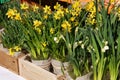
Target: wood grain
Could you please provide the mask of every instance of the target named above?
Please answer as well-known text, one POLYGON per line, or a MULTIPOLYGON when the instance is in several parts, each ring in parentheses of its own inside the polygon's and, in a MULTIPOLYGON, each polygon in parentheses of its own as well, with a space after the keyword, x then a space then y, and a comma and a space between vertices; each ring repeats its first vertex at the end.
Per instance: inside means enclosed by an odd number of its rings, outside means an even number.
POLYGON ((20 75, 28 80, 57 80, 56 74, 55 76, 53 73, 52 73, 45 70, 40 67, 39 67, 32 63, 26 60, 25 59, 25 55, 24 57, 19 59, 19 65, 20 75))

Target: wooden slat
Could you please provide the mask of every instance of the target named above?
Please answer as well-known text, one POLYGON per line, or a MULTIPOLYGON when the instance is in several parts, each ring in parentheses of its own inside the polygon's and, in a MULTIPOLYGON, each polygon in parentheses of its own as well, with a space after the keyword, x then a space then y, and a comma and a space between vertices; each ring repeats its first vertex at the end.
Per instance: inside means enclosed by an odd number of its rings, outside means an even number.
POLYGON ((10 55, 9 54, 8 50, 0 47, 0 65, 12 71, 17 74, 19 74, 19 69, 18 62, 18 58, 22 57, 21 56, 17 57, 14 57, 10 55))
POLYGON ((19 59, 19 65, 20 75, 28 80, 57 80, 57 79, 56 75, 53 74, 45 70, 40 67, 39 67, 32 63, 26 60, 25 59, 26 56, 24 56, 24 57, 19 59))

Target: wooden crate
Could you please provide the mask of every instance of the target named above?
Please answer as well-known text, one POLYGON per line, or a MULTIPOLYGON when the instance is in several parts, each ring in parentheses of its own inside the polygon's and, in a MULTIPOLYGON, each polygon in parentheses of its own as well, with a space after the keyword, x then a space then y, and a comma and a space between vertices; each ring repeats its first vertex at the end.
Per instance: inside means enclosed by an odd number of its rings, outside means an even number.
POLYGON ((7 49, 3 48, 0 47, 0 66, 2 66, 8 69, 17 74, 19 74, 19 70, 18 59, 19 58, 24 55, 22 54, 17 57, 9 55, 9 53, 7 49))
POLYGON ((27 60, 25 60, 26 56, 25 56, 19 59, 19 67, 20 75, 28 80, 57 80, 57 76, 52 73, 45 70, 40 67, 39 67, 32 63, 27 60))

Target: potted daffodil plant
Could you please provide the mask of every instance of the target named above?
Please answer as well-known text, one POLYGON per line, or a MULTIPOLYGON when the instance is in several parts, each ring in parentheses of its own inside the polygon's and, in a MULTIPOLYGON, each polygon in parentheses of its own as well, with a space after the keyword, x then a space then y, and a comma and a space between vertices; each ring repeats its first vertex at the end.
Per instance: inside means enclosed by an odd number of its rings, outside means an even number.
POLYGON ((28 6, 24 3, 22 3, 21 6, 22 12, 25 14, 23 20, 24 20, 23 24, 25 25, 24 34, 25 32, 24 36, 25 34, 25 39, 23 47, 28 51, 32 60, 32 62, 41 67, 49 71, 50 63, 50 53, 48 47, 49 46, 48 43, 47 38, 45 37, 47 37, 46 33, 47 33, 44 21, 42 17, 43 16, 43 12, 40 8, 39 10, 39 7, 35 5, 31 8, 29 9, 30 6, 28 6), (26 8, 22 6, 25 5, 26 7, 26 8))

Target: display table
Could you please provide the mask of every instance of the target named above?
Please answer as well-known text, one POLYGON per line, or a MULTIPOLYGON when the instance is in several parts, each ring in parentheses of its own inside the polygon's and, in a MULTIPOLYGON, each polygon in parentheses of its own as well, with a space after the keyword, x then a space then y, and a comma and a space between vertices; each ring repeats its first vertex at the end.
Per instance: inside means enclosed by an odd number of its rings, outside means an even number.
POLYGON ((27 80, 18 75, 12 72, 5 68, 0 66, 0 80, 27 80))

